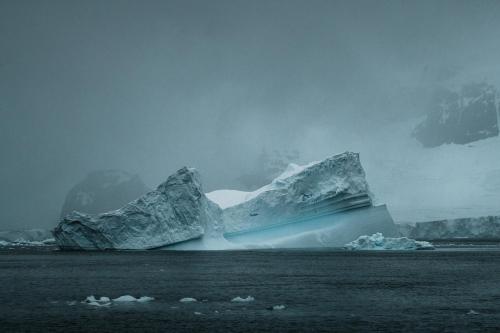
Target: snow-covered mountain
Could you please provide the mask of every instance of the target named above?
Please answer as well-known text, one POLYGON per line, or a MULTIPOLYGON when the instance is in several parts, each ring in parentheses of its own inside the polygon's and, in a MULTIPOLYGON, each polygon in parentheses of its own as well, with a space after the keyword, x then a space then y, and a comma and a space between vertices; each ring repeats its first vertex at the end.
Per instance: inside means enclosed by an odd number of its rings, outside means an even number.
POLYGON ((458 91, 442 88, 436 91, 435 95, 425 119, 416 127, 413 134, 425 147, 434 147, 448 143, 465 144, 491 137, 498 136, 499 132, 498 118, 499 102, 498 93, 494 86, 484 83, 470 83, 463 86, 458 91))

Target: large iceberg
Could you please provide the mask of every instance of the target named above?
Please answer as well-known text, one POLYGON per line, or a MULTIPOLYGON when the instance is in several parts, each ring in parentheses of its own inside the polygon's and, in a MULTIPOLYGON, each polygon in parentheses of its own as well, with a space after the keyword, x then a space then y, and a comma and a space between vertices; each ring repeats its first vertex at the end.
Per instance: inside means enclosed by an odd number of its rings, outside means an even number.
POLYGON ((483 217, 463 218, 423 222, 418 222, 414 225, 409 225, 409 224, 400 226, 400 234, 417 239, 427 239, 431 240, 460 238, 477 239, 500 239, 500 216, 485 216, 483 217))
POLYGON ((392 219, 385 206, 373 206, 372 198, 358 154, 348 152, 304 166, 290 165, 283 173, 269 184, 253 192, 226 190, 215 191, 204 195, 198 175, 193 169, 183 168, 169 178, 154 191, 148 193, 120 209, 95 216, 74 212, 65 217, 53 233, 60 248, 77 249, 148 249, 164 247, 171 249, 223 249, 269 247, 281 248, 342 246, 347 242, 363 234, 379 232, 389 235, 396 235, 397 231, 392 219))
POLYGON ((232 243, 270 247, 296 247, 341 246, 354 238, 366 233, 382 232, 391 235, 396 235, 397 231, 390 215, 385 206, 374 206, 358 153, 347 152, 303 167, 291 164, 288 169, 271 183, 253 192, 242 192, 231 190, 216 191, 207 194, 208 198, 219 204, 223 210, 224 237, 232 243))
POLYGON ((376 233, 370 236, 364 235, 359 237, 355 240, 346 244, 344 248, 348 250, 426 250, 435 249, 431 243, 424 241, 418 241, 404 237, 394 238, 384 237, 382 233, 376 233))
POLYGON ((53 232, 57 243, 61 248, 70 249, 102 250, 109 249, 148 249, 157 248, 196 238, 202 237, 206 229, 211 230, 217 227, 220 219, 220 208, 207 199, 202 189, 198 173, 193 169, 184 167, 171 176, 155 190, 144 195, 117 210, 93 216, 77 212, 72 212, 63 219, 53 232))

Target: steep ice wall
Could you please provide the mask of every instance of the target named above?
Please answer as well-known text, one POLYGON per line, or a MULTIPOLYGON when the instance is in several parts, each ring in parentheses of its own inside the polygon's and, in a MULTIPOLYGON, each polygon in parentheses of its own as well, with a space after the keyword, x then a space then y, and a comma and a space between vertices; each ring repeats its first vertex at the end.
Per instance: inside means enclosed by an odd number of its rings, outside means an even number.
POLYGON ((72 249, 145 249, 156 248, 200 237, 205 233, 205 229, 210 233, 216 232, 219 227, 221 211, 219 207, 208 200, 202 190, 198 173, 194 169, 182 168, 170 177, 155 190, 146 194, 117 210, 98 215, 94 217, 83 213, 74 212, 65 217, 55 229, 54 234, 57 243, 61 248, 72 249))
POLYGON ((500 238, 500 216, 485 216, 487 217, 469 218, 464 218, 425 222, 417 222, 415 226, 405 227, 407 228, 406 232, 409 237, 419 239, 444 239, 457 238, 496 239, 500 238))

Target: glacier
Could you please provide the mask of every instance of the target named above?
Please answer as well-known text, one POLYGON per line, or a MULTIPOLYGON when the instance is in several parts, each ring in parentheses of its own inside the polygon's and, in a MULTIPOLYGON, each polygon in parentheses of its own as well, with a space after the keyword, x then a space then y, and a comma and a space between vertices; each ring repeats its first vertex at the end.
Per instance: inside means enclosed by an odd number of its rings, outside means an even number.
POLYGON ((345 244, 344 248, 348 250, 428 250, 435 249, 431 243, 424 241, 418 241, 404 237, 394 238, 384 237, 382 233, 376 233, 370 236, 364 235, 359 237, 355 240, 346 244, 345 244))
POLYGON ((207 225, 211 225, 210 229, 217 227, 221 213, 219 207, 207 199, 202 189, 198 173, 195 169, 184 167, 172 175, 154 191, 149 192, 117 210, 93 216, 77 212, 73 212, 63 218, 54 231, 54 236, 59 247, 65 249, 104 250, 109 249, 136 250, 157 248, 203 236, 207 225))
POLYGON ((198 174, 194 169, 183 168, 169 178, 154 191, 148 193, 120 209, 94 216, 74 211, 65 217, 54 231, 56 242, 63 249, 103 250, 108 249, 145 249, 162 248, 176 250, 207 250, 255 248, 339 247, 362 234, 381 232, 387 235, 397 235, 397 229, 385 205, 374 205, 358 153, 346 152, 326 159, 303 166, 292 164, 279 176, 269 184, 253 192, 230 190, 220 190, 204 194, 198 174))
POLYGON ((500 239, 500 216, 484 216, 482 217, 476 217, 440 220, 425 222, 418 222, 413 225, 409 224, 401 225, 399 226, 400 234, 417 239, 427 239, 431 240, 459 238, 476 239, 500 239))

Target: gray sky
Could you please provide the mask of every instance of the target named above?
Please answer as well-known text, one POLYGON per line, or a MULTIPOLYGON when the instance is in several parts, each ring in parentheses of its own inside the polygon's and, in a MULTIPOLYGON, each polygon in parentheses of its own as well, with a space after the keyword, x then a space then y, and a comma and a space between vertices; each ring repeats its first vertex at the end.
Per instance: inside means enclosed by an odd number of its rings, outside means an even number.
POLYGON ((234 180, 263 149, 299 149, 304 162, 347 150, 346 141, 368 146, 379 125, 418 116, 427 98, 426 89, 444 73, 494 62, 499 58, 500 2, 496 1, 218 1, 128 1, 124 0, 74 1, 47 1, 0 0, 0 228, 53 227, 56 223, 64 197, 69 188, 91 170, 117 168, 139 174, 148 185, 154 187, 182 165, 198 167, 208 190, 234 186, 234 180), (329 132, 322 144, 310 139, 318 127, 329 132))

